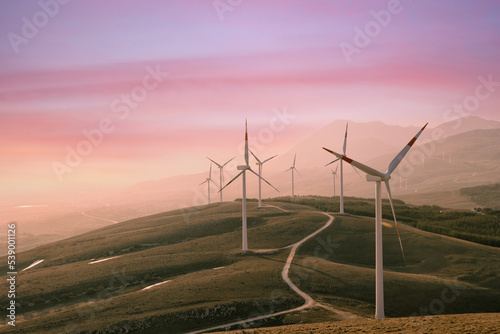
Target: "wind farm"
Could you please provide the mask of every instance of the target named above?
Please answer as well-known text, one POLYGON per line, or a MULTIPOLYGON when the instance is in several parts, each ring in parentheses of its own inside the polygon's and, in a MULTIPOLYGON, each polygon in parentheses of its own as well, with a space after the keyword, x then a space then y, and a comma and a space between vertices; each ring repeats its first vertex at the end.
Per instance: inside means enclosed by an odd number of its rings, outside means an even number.
MULTIPOLYGON (((244 252, 248 251, 247 221, 247 214, 246 191, 246 170, 254 174, 258 177, 259 181, 259 190, 260 188, 260 181, 262 180, 277 191, 279 191, 262 177, 250 168, 249 163, 248 135, 247 126, 247 122, 245 119, 245 140, 244 153, 245 165, 240 165, 236 168, 241 171, 222 188, 218 191, 220 192, 240 176, 242 176, 242 251, 244 252)), ((261 168, 258 169, 261 171, 261 168)), ((261 165, 258 166, 261 167, 261 165)))
POLYGON ((375 203, 376 212, 375 216, 376 222, 375 228, 376 244, 376 308, 375 319, 384 318, 384 296, 383 273, 382 231, 382 215, 381 192, 381 182, 383 181, 386 187, 394 220, 404 262, 406 263, 403 247, 394 210, 389 181, 392 173, 397 167, 413 145, 427 125, 427 123, 392 161, 389 165, 386 172, 382 173, 372 168, 347 157, 345 153, 342 155, 325 148, 324 149, 355 167, 367 173, 366 178, 368 182, 375 182, 376 186, 375 195, 376 193, 376 205, 375 203))
MULTIPOLYGON (((277 155, 261 161, 249 148, 252 144, 245 120, 243 164, 237 166, 238 173, 226 184, 217 185, 212 179, 212 164, 205 182, 210 199, 210 183, 222 192, 241 177, 242 198, 156 214, 114 224, 112 228, 105 228, 21 253, 22 274, 28 279, 43 282, 55 270, 65 273, 76 265, 87 275, 99 268, 108 268, 94 279, 96 284, 106 278, 106 271, 122 270, 118 286, 114 282, 107 298, 100 301, 102 314, 89 324, 80 318, 77 328, 88 329, 118 324, 110 312, 131 312, 125 305, 132 305, 138 293, 158 293, 159 299, 148 296, 152 303, 135 308, 141 316, 126 323, 139 331, 160 331, 167 325, 173 333, 200 333, 231 328, 266 327, 278 319, 279 328, 294 331, 289 325, 295 322, 317 324, 318 320, 331 322, 335 326, 345 323, 359 329, 377 325, 365 322, 370 318, 374 321, 388 317, 402 326, 415 325, 414 329, 425 328, 426 323, 404 318, 426 303, 425 295, 433 295, 442 290, 447 299, 440 301, 451 314, 467 313, 472 305, 486 326, 496 326, 497 318, 488 316, 496 311, 496 301, 500 294, 494 282, 486 277, 495 276, 499 266, 491 258, 498 258, 499 249, 427 232, 411 227, 411 218, 429 210, 410 206, 392 197, 390 180, 426 128, 427 123, 389 163, 385 173, 340 153, 323 148, 335 157, 366 173, 366 181, 375 183, 375 200, 346 197, 345 214, 331 208, 339 204, 334 197, 296 196, 261 198, 258 184, 253 191, 259 198, 248 201, 246 171, 250 172, 276 190, 272 184, 262 177, 262 165, 277 155), (457 280, 454 275, 470 265, 457 260, 464 249, 475 249, 474 266, 486 268, 487 276, 476 274, 457 280), (215 298, 203 291, 208 284, 219 294, 219 302, 198 305, 193 298, 215 298), (381 193, 382 181, 387 190, 392 216, 384 215, 381 193), (398 287, 412 285, 409 304, 397 296, 403 292, 398 287), (249 153, 260 168, 258 173, 250 168, 249 153), (248 299, 257 301, 257 309, 248 308, 248 299), (210 314, 210 322, 198 317, 199 312, 210 314), (414 213, 403 215, 398 224, 397 210, 414 213), (338 280, 351 282, 339 291, 338 280), (170 296, 171 303, 163 303, 163 294, 170 296), (456 303, 448 301, 460 297, 465 300, 456 303), (440 261, 435 255, 450 254, 440 261), (150 322, 153 313, 162 315, 150 322), (265 296, 274 294, 280 297, 269 299, 265 296), (387 223, 389 217, 393 219, 394 225, 387 223), (403 249, 402 236, 405 241, 406 253, 403 249), (353 292, 360 289, 364 292, 359 295, 353 292), (174 261, 174 253, 182 256, 174 261), (268 277, 260 281, 256 276, 268 277), (372 221, 375 217, 375 234, 372 221), (104 241, 95 243, 104 236, 104 241), (424 246, 427 252, 419 251, 424 246)), ((47 286, 48 292, 40 294, 35 286, 23 286, 20 302, 29 311, 17 321, 20 327, 45 333, 33 314, 41 314, 40 320, 54 331, 67 323, 86 295, 103 292, 79 281, 81 276, 66 275, 66 281, 47 286), (69 304, 75 298, 74 308, 58 308, 59 303, 69 304), (44 313, 45 304, 58 311, 44 313), (56 299, 50 298, 54 294, 61 295, 56 299)), ((441 318, 433 320, 445 327, 453 318, 441 318)), ((234 158, 221 165, 209 158, 221 170, 234 158)), ((295 171, 296 153, 292 153, 293 159, 291 171, 295 171)), ((338 167, 329 174, 335 178, 338 167)), ((282 174, 270 174, 272 180, 282 174)), ((391 322, 384 326, 399 326, 391 322)))
MULTIPOLYGON (((344 195, 343 188, 344 190, 343 183, 343 159, 339 158, 338 158, 325 165, 325 167, 329 165, 338 161, 340 161, 340 209, 339 213, 344 213, 344 198, 343 193, 344 195)), ((346 125, 343 148, 343 153, 344 157, 346 155, 347 139, 348 124, 346 124, 346 125)), ((334 172, 335 176, 336 176, 336 171, 334 172)))
POLYGON ((333 176, 333 195, 335 198, 336 194, 336 178, 337 174, 338 166, 333 170, 331 171, 333 176))
POLYGON ((259 179, 259 196, 258 207, 261 208, 262 206, 261 186, 261 182, 262 178, 261 179, 262 174, 262 170, 264 163, 265 163, 276 157, 278 155, 275 155, 269 158, 262 161, 250 150, 249 152, 253 155, 259 168, 259 173, 258 171, 259 179))
POLYGON ((498 71, 500 28, 500 3, 490 1, 440 2, 404 2, 290 1, 283 7, 272 1, 152 1, 111 0, 103 2, 46 0, 0 2, 1 63, 0 70, 1 184, 0 277, 6 284, 0 299, 5 315, 0 323, 0 333, 134 334, 257 333, 497 333, 500 325, 500 77, 498 71))
POLYGON ((211 163, 209 171, 209 175, 204 182, 200 183, 200 185, 207 184, 207 196, 208 204, 210 204, 210 197, 211 199, 210 192, 210 182, 216 186, 217 186, 215 182, 213 180, 211 176, 212 172, 212 165, 211 163))
POLYGON ((207 157, 208 161, 209 160, 216 165, 219 169, 220 183, 219 182, 220 187, 219 191, 220 195, 220 202, 224 201, 223 200, 222 190, 224 182, 224 170, 223 172, 224 167, 234 159, 234 157, 229 160, 228 161, 221 165, 219 164, 213 160, 207 157))
POLYGON ((300 176, 300 174, 295 167, 296 159, 296 155, 295 153, 292 166, 286 170, 284 172, 291 171, 291 197, 294 198, 295 196, 294 185, 295 187, 294 173, 297 172, 300 176))

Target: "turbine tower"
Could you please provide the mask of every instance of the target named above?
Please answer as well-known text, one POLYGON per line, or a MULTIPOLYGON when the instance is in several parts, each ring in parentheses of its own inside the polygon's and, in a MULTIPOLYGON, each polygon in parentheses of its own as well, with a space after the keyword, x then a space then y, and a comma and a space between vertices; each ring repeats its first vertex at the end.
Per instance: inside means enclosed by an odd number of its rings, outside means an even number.
POLYGON ((399 232, 393 205, 389 182, 391 175, 415 142, 427 125, 427 123, 413 138, 390 163, 386 172, 382 173, 373 168, 351 159, 344 155, 335 152, 323 147, 327 151, 331 153, 340 159, 365 172, 367 181, 376 183, 376 266, 376 308, 375 319, 384 318, 383 272, 382 234, 382 217, 381 194, 381 181, 385 183, 394 219, 404 263, 406 263, 404 252, 399 232))
MULTIPOLYGON (((325 165, 325 167, 339 160, 340 160, 340 208, 339 213, 344 213, 344 208, 343 187, 343 163, 342 159, 338 158, 325 165)), ((348 127, 348 123, 346 123, 346 127, 344 140, 343 149, 343 154, 345 157, 346 153, 347 137, 348 127)))
POLYGON ((201 185, 205 183, 207 183, 208 189, 208 204, 210 204, 210 182, 217 186, 215 182, 212 180, 211 176, 212 164, 210 164, 210 167, 209 176, 205 181, 200 184, 201 185))
POLYGON ((338 166, 338 164, 336 168, 335 171, 333 170, 332 169, 333 179, 334 188, 333 186, 334 191, 333 194, 334 198, 336 195, 336 178, 338 166))
MULTIPOLYGON (((257 161, 256 164, 257 164, 259 168, 259 173, 258 171, 259 177, 262 175, 262 168, 263 164, 267 162, 277 156, 278 155, 275 155, 263 161, 259 160, 257 156, 250 150, 249 150, 250 152, 256 160, 257 161)), ((258 207, 260 208, 262 207, 261 200, 261 178, 260 178, 259 178, 259 196, 258 207)))
POLYGON ((273 186, 266 180, 250 168, 249 163, 249 157, 247 126, 247 121, 245 121, 245 152, 244 150, 245 165, 240 165, 236 168, 241 171, 230 181, 223 187, 218 191, 220 192, 235 180, 242 174, 242 189, 243 187, 242 196, 242 251, 248 251, 247 232, 247 222, 246 191, 246 170, 251 172, 264 181, 278 192, 280 191, 273 186))
POLYGON ((231 161, 235 158, 236 157, 234 157, 222 165, 219 164, 213 160, 207 157, 207 159, 211 161, 213 163, 218 166, 220 175, 220 184, 219 188, 220 196, 220 202, 222 202, 223 201, 221 188, 223 187, 223 181, 224 177, 223 172, 223 168, 231 161))
POLYGON ((300 176, 300 174, 296 168, 295 167, 296 158, 296 154, 295 154, 293 162, 293 164, 289 169, 285 170, 285 172, 291 170, 292 174, 292 194, 291 198, 293 199, 294 197, 294 171, 296 171, 300 176))

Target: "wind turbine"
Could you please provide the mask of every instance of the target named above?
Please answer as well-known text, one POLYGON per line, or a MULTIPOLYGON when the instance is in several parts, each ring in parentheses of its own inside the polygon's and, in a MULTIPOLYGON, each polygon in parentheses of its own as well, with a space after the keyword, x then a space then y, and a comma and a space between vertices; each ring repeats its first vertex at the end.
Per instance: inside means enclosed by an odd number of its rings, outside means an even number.
POLYGON ((246 195, 246 170, 251 172, 264 181, 278 192, 280 191, 273 186, 266 180, 250 168, 249 163, 249 157, 247 125, 247 121, 245 121, 245 152, 244 150, 245 165, 241 165, 237 166, 237 169, 242 171, 223 187, 218 191, 220 192, 235 180, 242 174, 242 189, 243 187, 242 196, 242 251, 248 251, 247 234, 246 195))
POLYGON ((220 202, 222 202, 222 192, 223 182, 224 177, 223 172, 223 168, 231 161, 235 158, 236 157, 234 157, 222 165, 219 164, 213 160, 207 157, 207 159, 218 166, 220 175, 220 185, 219 189, 220 195, 220 202))
POLYGON ((207 183, 208 189, 208 204, 210 204, 210 182, 217 186, 215 182, 212 180, 211 176, 212 164, 210 164, 210 167, 209 176, 205 181, 200 184, 201 185, 205 183, 207 183))
POLYGON ((250 150, 249 150, 250 152, 256 160, 257 161, 256 164, 257 164, 259 168, 259 172, 258 174, 260 178, 259 179, 259 196, 258 207, 260 208, 262 207, 261 200, 261 180, 262 168, 263 164, 267 162, 277 156, 278 155, 275 155, 263 161, 259 160, 257 156, 250 150))
MULTIPOLYGON (((325 167, 339 160, 340 160, 340 209, 339 213, 344 213, 344 208, 343 187, 343 163, 342 159, 338 158, 325 165, 325 167)), ((344 140, 343 149, 343 154, 345 157, 346 151, 347 139, 348 123, 346 123, 346 127, 344 140)))
POLYGON ((296 168, 295 167, 296 158, 296 154, 295 154, 293 162, 293 164, 289 169, 285 170, 285 172, 291 170, 292 172, 292 200, 294 197, 294 171, 296 171, 300 176, 300 174, 296 168))
POLYGON ((332 171, 334 182, 333 181, 334 187, 334 195, 333 195, 335 198, 336 194, 336 178, 338 166, 338 164, 335 170, 336 171, 332 170, 332 171))
POLYGON ((387 190, 398 236, 404 262, 405 258, 393 205, 389 182, 391 175, 415 142, 427 125, 427 123, 413 138, 390 163, 386 172, 382 173, 373 168, 351 159, 344 155, 335 152, 323 147, 327 151, 331 153, 340 159, 365 172, 367 181, 376 183, 376 308, 375 319, 384 318, 383 274, 383 264, 382 241, 382 220, 381 191, 381 182, 384 181, 387 190))

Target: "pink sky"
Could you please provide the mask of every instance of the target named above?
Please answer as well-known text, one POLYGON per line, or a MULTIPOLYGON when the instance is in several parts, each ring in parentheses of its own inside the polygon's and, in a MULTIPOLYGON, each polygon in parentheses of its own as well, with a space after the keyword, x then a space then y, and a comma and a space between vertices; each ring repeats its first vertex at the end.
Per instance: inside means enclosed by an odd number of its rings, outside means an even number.
MULTIPOLYGON (((436 2, 432 1, 402 1, 394 6, 392 1, 245 1, 220 16, 211 1, 119 1, 93 2, 74 0, 63 6, 54 0, 42 0, 52 11, 53 17, 44 14, 38 1, 0 2, 0 73, 1 199, 34 193, 53 193, 70 189, 129 185, 139 181, 207 170, 205 155, 234 156, 241 138, 244 119, 248 118, 250 131, 256 132, 269 126, 277 110, 285 110, 295 118, 274 136, 268 154, 288 149, 312 132, 337 119, 360 121, 379 120, 389 124, 420 125, 428 121, 436 125, 445 121, 445 111, 474 93, 481 77, 500 81, 500 3, 493 1, 436 2), (85 137, 81 131, 98 128, 103 119, 109 119, 111 129, 83 160, 60 180, 54 171, 54 162, 64 164, 68 146, 74 149, 85 137), (347 61, 340 48, 343 42, 355 46, 355 30, 375 23, 372 11, 386 10, 390 6, 399 11, 362 48, 347 61), (151 77, 147 82, 151 87, 144 99, 124 109, 123 94, 130 95, 149 73, 148 68, 170 73, 158 81, 151 77), (11 42, 13 34, 22 38, 25 21, 43 20, 35 35, 16 45, 11 42)), ((469 114, 499 120, 500 93, 495 90, 469 114)))

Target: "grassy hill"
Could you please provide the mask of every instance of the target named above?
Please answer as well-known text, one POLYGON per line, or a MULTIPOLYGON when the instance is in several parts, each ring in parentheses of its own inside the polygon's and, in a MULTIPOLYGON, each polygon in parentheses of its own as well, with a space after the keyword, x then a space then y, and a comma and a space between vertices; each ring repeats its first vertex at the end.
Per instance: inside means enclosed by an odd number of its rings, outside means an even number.
MULTIPOLYGON (((403 222, 423 230, 454 237, 479 243, 492 246, 500 247, 500 211, 488 209, 477 209, 480 211, 458 210, 453 210, 447 209, 434 205, 420 205, 422 206, 408 205, 400 200, 393 200, 398 221, 403 222)), ((312 196, 301 196, 294 198, 293 202, 307 205, 324 211, 339 212, 339 201, 338 196, 335 200, 330 197, 312 196)), ((350 213, 363 216, 374 217, 375 213, 374 200, 354 197, 344 197, 345 203, 345 211, 350 213)), ((393 217, 388 199, 383 199, 383 218, 393 220, 393 217)), ((292 202, 291 197, 283 197, 278 199, 287 202, 292 202)))
MULTIPOLYGON (((272 250, 264 253, 241 253, 241 203, 229 202, 167 212, 108 226, 88 233, 17 254, 18 265, 17 288, 17 321, 15 331, 10 326, 0 325, 0 332, 31 333, 121 333, 182 333, 297 307, 304 301, 282 281, 281 272, 290 250, 285 247, 295 243, 325 224, 328 218, 310 206, 275 201, 269 203, 289 211, 269 207, 258 209, 255 202, 249 202, 249 248, 272 250), (39 259, 45 260, 27 271, 19 271, 39 259), (141 290, 157 283, 161 285, 141 290)), ((384 224, 384 255, 387 316, 400 317, 421 314, 424 307, 428 314, 484 312, 500 312, 497 301, 500 297, 500 249, 433 234, 403 225, 401 231, 408 264, 403 265, 395 230, 390 224, 384 224), (435 300, 441 300, 445 309, 438 309, 435 300)), ((342 319, 337 313, 329 311, 327 307, 351 313, 359 317, 372 317, 374 308, 374 230, 372 218, 337 214, 332 225, 300 247, 290 269, 290 277, 296 285, 326 307, 285 314, 253 325, 258 326, 282 325, 342 319)), ((7 296, 1 295, 0 304, 7 305, 7 296)), ((7 269, 4 265, 0 270, 5 273, 7 269)))

